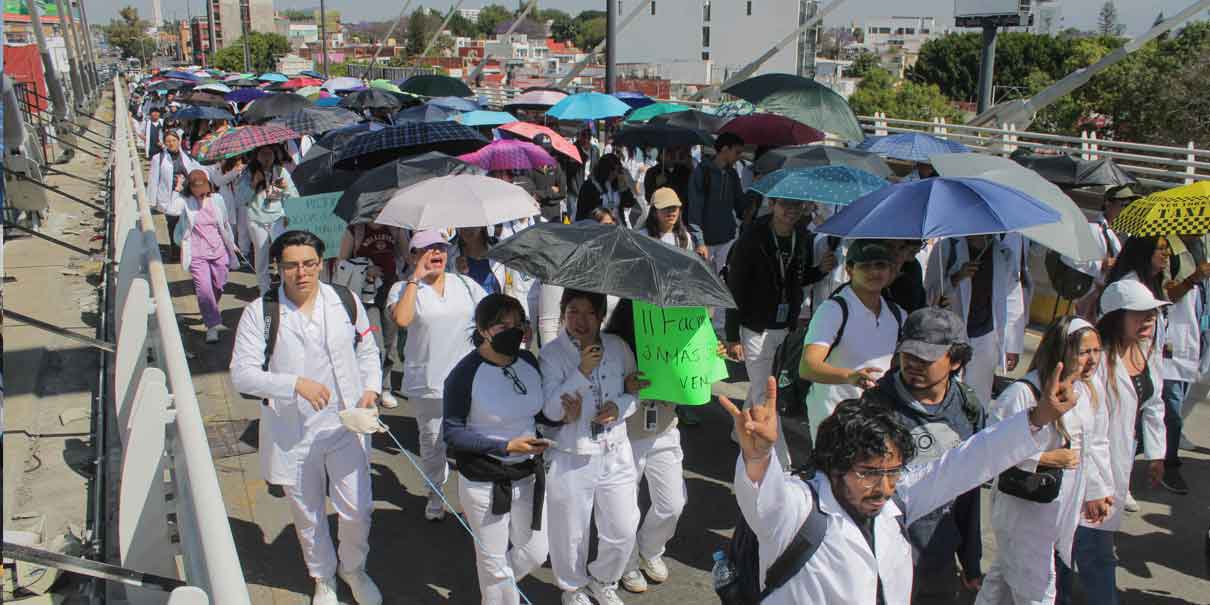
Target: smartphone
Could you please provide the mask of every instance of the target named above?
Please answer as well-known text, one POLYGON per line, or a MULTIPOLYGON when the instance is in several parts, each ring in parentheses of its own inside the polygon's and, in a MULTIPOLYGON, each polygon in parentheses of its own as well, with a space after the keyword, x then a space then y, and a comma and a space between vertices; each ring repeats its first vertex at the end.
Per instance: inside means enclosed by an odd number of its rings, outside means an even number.
POLYGON ((553 448, 557 447, 557 442, 551 439, 545 438, 535 438, 534 441, 535 443, 540 444, 547 448, 553 448))

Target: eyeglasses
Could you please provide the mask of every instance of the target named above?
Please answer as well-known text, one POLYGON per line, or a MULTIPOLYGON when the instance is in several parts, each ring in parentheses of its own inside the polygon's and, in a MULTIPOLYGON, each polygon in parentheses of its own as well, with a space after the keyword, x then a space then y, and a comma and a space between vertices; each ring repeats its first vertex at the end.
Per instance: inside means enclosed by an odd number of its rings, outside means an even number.
POLYGON ((899 467, 884 469, 870 469, 862 470, 852 469, 853 473, 865 488, 870 489, 880 485, 884 480, 889 479, 892 484, 897 484, 904 471, 904 467, 899 467))
POLYGON ((318 269, 322 262, 316 258, 301 262, 284 262, 280 263, 280 267, 283 272, 296 272, 303 268, 308 272, 312 272, 318 269))
POLYGON ((511 380, 514 390, 517 394, 526 395, 528 394, 528 390, 525 384, 520 379, 511 366, 502 367, 503 374, 511 380))

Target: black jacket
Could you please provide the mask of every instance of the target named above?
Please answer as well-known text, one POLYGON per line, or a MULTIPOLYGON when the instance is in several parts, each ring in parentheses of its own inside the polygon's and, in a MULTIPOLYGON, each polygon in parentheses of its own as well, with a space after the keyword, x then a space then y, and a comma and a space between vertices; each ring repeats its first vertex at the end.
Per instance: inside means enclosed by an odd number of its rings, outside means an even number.
MULTIPOLYGON (((580 189, 576 206, 576 221, 590 218, 592 211, 601 206, 601 193, 593 179, 587 179, 580 189)), ((630 189, 620 190, 620 210, 628 210, 638 203, 630 189)))
POLYGON ((739 340, 740 325, 756 332, 762 332, 771 328, 793 326, 800 312, 804 300, 803 287, 820 280, 825 275, 814 266, 812 250, 814 235, 801 224, 794 230, 797 236, 794 251, 783 283, 769 215, 758 219, 743 231, 731 249, 726 276, 726 280, 739 309, 726 309, 725 338, 731 343, 739 340), (787 322, 776 325, 777 308, 784 300, 789 304, 787 322))
POLYGON ((645 198, 650 202, 653 198, 654 192, 661 187, 670 187, 676 192, 683 204, 687 203, 689 180, 692 173, 690 167, 683 164, 673 165, 670 170, 665 170, 665 164, 661 162, 653 166, 646 171, 643 184, 645 198))
POLYGON ((567 197, 567 179, 562 167, 557 161, 552 170, 548 172, 541 170, 529 171, 534 185, 534 196, 542 206, 556 205, 567 197))

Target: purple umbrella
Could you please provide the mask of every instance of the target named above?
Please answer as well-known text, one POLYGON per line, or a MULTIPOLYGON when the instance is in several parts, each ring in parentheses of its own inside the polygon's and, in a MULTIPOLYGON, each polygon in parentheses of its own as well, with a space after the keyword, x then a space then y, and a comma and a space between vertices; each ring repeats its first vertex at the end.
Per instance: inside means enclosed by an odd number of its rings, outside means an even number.
POLYGON ((532 170, 542 166, 553 166, 555 162, 554 158, 541 147, 530 142, 510 139, 500 139, 493 142, 477 151, 459 156, 460 160, 477 165, 488 171, 515 170, 532 170))
POLYGON ((224 98, 228 101, 239 103, 246 103, 267 95, 269 93, 257 88, 241 88, 226 94, 224 98))

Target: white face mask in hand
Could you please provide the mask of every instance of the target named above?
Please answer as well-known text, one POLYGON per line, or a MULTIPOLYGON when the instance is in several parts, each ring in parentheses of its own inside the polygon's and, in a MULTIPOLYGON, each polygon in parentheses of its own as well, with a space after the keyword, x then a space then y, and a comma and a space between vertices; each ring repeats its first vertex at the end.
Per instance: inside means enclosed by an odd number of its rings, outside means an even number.
POLYGON ((358 408, 346 409, 339 412, 340 421, 345 428, 353 432, 363 434, 371 434, 385 431, 386 430, 379 421, 379 412, 376 406, 367 408, 358 408))

